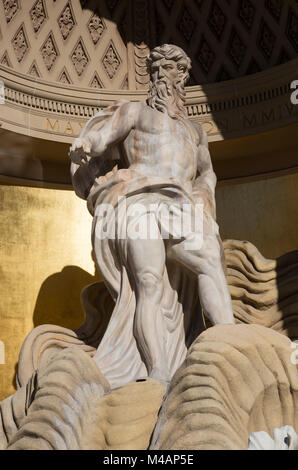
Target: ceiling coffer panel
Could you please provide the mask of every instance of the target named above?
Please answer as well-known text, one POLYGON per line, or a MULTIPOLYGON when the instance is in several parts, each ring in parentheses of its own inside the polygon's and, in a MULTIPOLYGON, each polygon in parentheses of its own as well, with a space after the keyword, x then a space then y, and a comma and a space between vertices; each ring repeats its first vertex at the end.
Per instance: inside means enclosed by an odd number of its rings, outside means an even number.
POLYGON ((151 48, 162 43, 173 43, 182 47, 192 59, 191 85, 219 82, 255 73, 286 62, 298 56, 298 5, 296 0, 129 0, 125 1, 115 0, 0 0, 0 64, 45 81, 67 83, 85 88, 92 87, 114 90, 128 89, 139 90, 148 88, 149 80, 146 68, 146 57, 151 48))

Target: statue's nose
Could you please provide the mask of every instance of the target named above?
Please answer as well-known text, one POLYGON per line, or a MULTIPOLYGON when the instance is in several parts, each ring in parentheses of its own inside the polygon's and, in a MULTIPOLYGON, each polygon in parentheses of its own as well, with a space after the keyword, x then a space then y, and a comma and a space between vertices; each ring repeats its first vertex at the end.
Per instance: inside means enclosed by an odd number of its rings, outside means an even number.
POLYGON ((164 75, 164 71, 160 66, 158 73, 158 78, 164 78, 165 74, 164 75))

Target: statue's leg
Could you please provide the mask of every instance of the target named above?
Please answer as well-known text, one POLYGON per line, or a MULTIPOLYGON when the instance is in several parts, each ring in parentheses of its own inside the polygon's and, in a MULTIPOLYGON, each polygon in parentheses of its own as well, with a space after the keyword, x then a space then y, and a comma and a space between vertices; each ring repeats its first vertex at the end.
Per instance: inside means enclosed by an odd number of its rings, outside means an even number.
POLYGON ((150 230, 156 233, 153 238, 139 239, 130 238, 128 233, 127 249, 129 273, 134 283, 134 288, 136 295, 136 310, 134 326, 134 332, 137 343, 147 368, 150 377, 167 382, 169 378, 166 349, 166 334, 164 320, 162 316, 161 303, 163 292, 163 277, 165 266, 165 252, 164 243, 160 235, 154 215, 148 215, 146 214, 138 219, 137 223, 141 225, 150 222, 150 230))
POLYGON ((234 319, 230 294, 222 265, 220 244, 216 236, 208 234, 204 239, 202 247, 198 250, 192 250, 185 248, 190 245, 188 240, 170 246, 168 250, 168 256, 173 260, 179 262, 198 276, 198 286, 200 301, 204 313, 213 325, 226 323, 230 324, 234 323, 234 319))

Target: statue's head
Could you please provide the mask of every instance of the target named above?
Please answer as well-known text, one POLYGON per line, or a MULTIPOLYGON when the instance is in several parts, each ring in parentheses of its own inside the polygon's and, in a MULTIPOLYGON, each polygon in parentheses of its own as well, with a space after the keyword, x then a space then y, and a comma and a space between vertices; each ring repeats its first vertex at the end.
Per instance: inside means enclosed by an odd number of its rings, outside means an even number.
POLYGON ((156 82, 159 78, 159 74, 173 80, 179 80, 185 85, 189 78, 189 71, 191 68, 191 61, 184 51, 179 47, 175 45, 164 44, 153 49, 147 58, 147 63, 148 71, 150 75, 151 81, 156 82))
POLYGON ((147 58, 147 65, 150 76, 150 86, 148 102, 150 106, 160 111, 168 113, 170 117, 174 118, 185 117, 186 113, 184 108, 185 96, 184 86, 187 82, 189 78, 189 71, 191 67, 191 61, 184 51, 179 47, 175 45, 164 44, 153 49, 147 58))

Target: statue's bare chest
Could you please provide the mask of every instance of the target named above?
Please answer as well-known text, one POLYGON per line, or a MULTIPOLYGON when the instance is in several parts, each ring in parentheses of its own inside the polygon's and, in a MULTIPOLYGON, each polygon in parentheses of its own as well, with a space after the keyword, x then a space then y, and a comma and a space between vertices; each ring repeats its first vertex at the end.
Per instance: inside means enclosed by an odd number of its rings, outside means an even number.
POLYGON ((197 131, 193 125, 185 120, 172 119, 165 113, 153 110, 147 106, 139 115, 139 118, 134 128, 126 140, 125 145, 127 157, 130 165, 136 166, 144 171, 166 176, 174 177, 179 180, 190 181, 196 176, 197 168, 198 149, 199 137, 197 131))
POLYGON ((186 119, 175 119, 171 118, 165 113, 151 109, 149 106, 145 106, 140 114, 135 130, 135 139, 152 144, 156 143, 156 145, 164 145, 164 144, 172 146, 176 144, 197 147, 199 143, 199 137, 197 131, 194 127, 193 124, 186 119))

